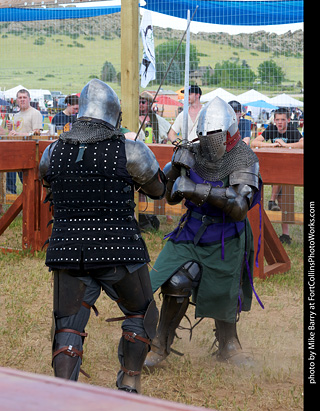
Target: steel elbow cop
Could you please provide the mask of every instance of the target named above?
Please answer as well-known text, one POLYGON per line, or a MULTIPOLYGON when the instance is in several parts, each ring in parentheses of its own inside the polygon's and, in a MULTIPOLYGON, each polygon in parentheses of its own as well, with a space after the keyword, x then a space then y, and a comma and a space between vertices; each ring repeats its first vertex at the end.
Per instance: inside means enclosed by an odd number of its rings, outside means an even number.
POLYGON ((138 189, 144 194, 153 199, 160 199, 165 195, 166 181, 164 173, 160 170, 158 162, 152 151, 151 151, 147 145, 140 141, 126 140, 125 145, 127 161, 127 169, 138 189))

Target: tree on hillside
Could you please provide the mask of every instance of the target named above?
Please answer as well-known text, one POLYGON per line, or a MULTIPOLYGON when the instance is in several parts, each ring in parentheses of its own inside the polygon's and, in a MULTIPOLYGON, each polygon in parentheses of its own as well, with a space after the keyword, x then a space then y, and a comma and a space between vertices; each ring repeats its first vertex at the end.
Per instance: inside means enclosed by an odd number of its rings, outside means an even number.
MULTIPOLYGON (((160 82, 163 78, 171 60, 178 46, 179 42, 178 40, 171 40, 163 43, 159 45, 155 48, 156 66, 156 81, 160 82)), ((180 85, 184 83, 185 69, 185 54, 186 44, 182 43, 167 75, 166 80, 167 84, 180 85)), ((197 70, 200 60, 197 54, 197 50, 195 45, 190 44, 190 70, 197 70)))
POLYGON ((269 61, 265 61, 258 66, 258 73, 260 80, 261 78, 262 83, 267 83, 273 85, 278 85, 282 83, 282 82, 285 78, 285 74, 281 67, 276 64, 273 60, 267 60, 269 61))
POLYGON ((115 69, 112 63, 108 61, 106 61, 103 66, 101 73, 100 79, 103 81, 107 82, 111 82, 116 81, 117 77, 117 74, 115 69))
POLYGON ((221 63, 216 63, 214 70, 214 73, 211 77, 211 85, 230 86, 234 86, 239 83, 252 84, 256 78, 256 76, 252 69, 249 67, 245 60, 242 63, 226 60, 221 63))

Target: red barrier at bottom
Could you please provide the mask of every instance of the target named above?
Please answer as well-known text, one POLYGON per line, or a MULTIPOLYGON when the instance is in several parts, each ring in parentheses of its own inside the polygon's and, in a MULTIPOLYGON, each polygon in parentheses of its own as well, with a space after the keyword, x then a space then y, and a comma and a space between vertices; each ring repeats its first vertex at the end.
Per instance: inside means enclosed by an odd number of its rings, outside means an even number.
POLYGON ((0 367, 0 407, 2 411, 44 411, 75 410, 80 411, 97 410, 120 411, 126 410, 135 411, 200 411, 204 408, 195 407, 129 393, 66 380, 47 376, 23 372, 21 371, 0 367))

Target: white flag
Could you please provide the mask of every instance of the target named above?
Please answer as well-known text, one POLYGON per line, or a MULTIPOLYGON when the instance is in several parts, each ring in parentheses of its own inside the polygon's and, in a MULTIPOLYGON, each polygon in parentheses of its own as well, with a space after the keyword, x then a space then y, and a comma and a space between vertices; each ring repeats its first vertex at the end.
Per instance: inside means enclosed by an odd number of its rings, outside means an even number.
POLYGON ((152 79, 153 81, 156 77, 155 58, 154 45, 153 30, 151 13, 149 10, 145 10, 141 23, 140 28, 140 32, 142 39, 144 51, 141 65, 140 69, 141 81, 141 87, 145 88, 152 79))

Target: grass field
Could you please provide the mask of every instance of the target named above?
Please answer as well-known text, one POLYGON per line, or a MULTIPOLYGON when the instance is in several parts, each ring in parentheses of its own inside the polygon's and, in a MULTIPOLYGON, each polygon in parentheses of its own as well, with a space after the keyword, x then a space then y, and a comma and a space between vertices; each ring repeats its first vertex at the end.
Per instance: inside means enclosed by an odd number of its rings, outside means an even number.
MULTIPOLYGON (((151 373, 145 370, 142 379, 143 395, 215 409, 236 411, 303 410, 303 243, 302 226, 290 226, 290 233, 294 242, 285 248, 291 260, 291 271, 263 280, 255 279, 255 289, 266 307, 263 311, 254 299, 252 311, 242 314, 239 324, 239 336, 244 349, 252 352, 255 360, 254 367, 249 369, 236 368, 216 362, 210 349, 214 339, 212 319, 205 319, 195 328, 191 342, 187 331, 178 331, 180 339, 175 339, 174 348, 184 353, 183 357, 170 355, 164 365, 151 373)), ((39 252, 33 256, 29 254, 0 254, 0 300, 2 311, 0 318, 0 365, 46 375, 53 375, 51 365, 51 344, 50 337, 53 285, 51 276, 44 264, 45 253, 39 252)), ((111 61, 120 72, 120 39, 104 40, 96 36, 94 41, 80 36, 75 40, 85 47, 77 47, 70 37, 61 35, 46 37, 43 45, 33 45, 35 38, 9 34, 7 38, 0 38, 0 48, 2 52, 0 87, 10 88, 19 84, 29 88, 41 88, 65 92, 79 92, 91 76, 98 76, 105 61, 111 61)), ((86 340, 83 367, 91 376, 89 380, 80 374, 80 381, 115 389, 116 374, 118 370, 117 347, 121 332, 120 323, 106 323, 104 319, 121 315, 119 309, 105 295, 101 295, 96 305, 100 313, 99 317, 91 316, 86 331, 90 334, 86 340)), ((235 57, 246 60, 253 69, 272 54, 247 50, 198 40, 197 47, 202 54, 200 64, 214 66, 216 62, 235 57)), ((173 228, 166 223, 165 218, 161 218, 160 231, 144 234, 153 263, 164 245, 163 236, 173 228)), ((282 66, 290 82, 302 81, 302 60, 291 57, 275 58, 276 63, 282 66)), ((0 238, 0 246, 21 248, 21 217, 16 219, 0 238)), ((303 190, 299 188, 296 200, 302 210, 303 190)), ((188 311, 189 318, 194 322, 194 311, 191 306, 188 311)), ((120 97, 120 85, 113 83, 113 87, 120 97)), ((157 293, 155 297, 159 308, 161 304, 157 293)), ((278 223, 275 231, 281 231, 278 223)), ((203 92, 211 90, 204 87, 203 92)))
MULTIPOLYGON (((7 37, 0 37, 0 48, 2 52, 0 83, 1 89, 8 89, 20 84, 28 88, 39 88, 53 90, 60 90, 64 93, 79 92, 92 77, 99 77, 104 61, 109 61, 114 65, 116 72, 121 72, 120 54, 121 44, 120 38, 105 40, 98 36, 92 37, 81 35, 75 40, 65 35, 40 36, 42 44, 38 45, 34 44, 35 40, 39 42, 39 36, 7 34, 7 37)), ((281 66, 286 74, 286 84, 295 84, 299 81, 303 82, 303 62, 302 58, 287 57, 283 56, 273 57, 271 52, 250 51, 249 49, 239 48, 197 39, 195 44, 200 55, 200 66, 211 65, 212 69, 218 61, 234 59, 245 60, 253 70, 257 73, 257 66, 264 61, 273 58, 277 65, 281 66)), ((120 97, 121 95, 120 84, 115 82, 111 85, 120 97)), ((207 92, 216 87, 203 86, 203 93, 207 92)), ((165 86, 164 89, 172 89, 177 90, 181 86, 165 86)), ((233 94, 239 94, 246 90, 238 90, 232 89, 233 94)), ((166 40, 155 40, 155 46, 166 40)), ((261 88, 259 85, 259 91, 264 92, 261 88)), ((140 65, 141 55, 138 60, 140 65)), ((156 89, 157 85, 151 87, 156 89)))
MULTIPOLYGON (((187 331, 178 331, 179 339, 174 340, 174 348, 185 354, 182 358, 171 354, 163 365, 151 373, 147 370, 143 371, 142 386, 144 395, 220 410, 246 411, 269 410, 303 410, 303 241, 300 226, 293 226, 290 232, 293 238, 293 243, 285 248, 291 260, 292 267, 288 273, 275 275, 265 280, 255 279, 255 288, 265 307, 263 311, 254 298, 251 312, 242 313, 238 328, 243 349, 253 353, 255 363, 251 369, 236 368, 215 362, 211 348, 214 339, 212 319, 205 319, 195 328, 191 342, 187 331)), ((44 252, 33 255, 0 254, 0 299, 2 310, 0 318, 0 350, 1 366, 52 376, 50 332, 53 288, 52 278, 44 264, 44 252)), ((91 316, 86 330, 89 334, 85 343, 83 369, 91 375, 91 380, 80 374, 81 382, 115 389, 115 379, 118 368, 117 347, 121 332, 120 323, 106 323, 104 319, 121 315, 117 305, 102 294, 96 304, 100 313, 99 317, 91 316)), ((148 232, 144 235, 153 263, 163 246, 163 236, 173 228, 162 217, 159 232, 148 232)), ((21 222, 18 218, 10 228, 11 241, 20 242, 21 222)), ((188 316, 194 323, 194 308, 189 306, 188 316)), ((155 297, 159 309, 161 304, 157 293, 155 297)), ((183 320, 183 325, 188 326, 187 321, 183 320)))

